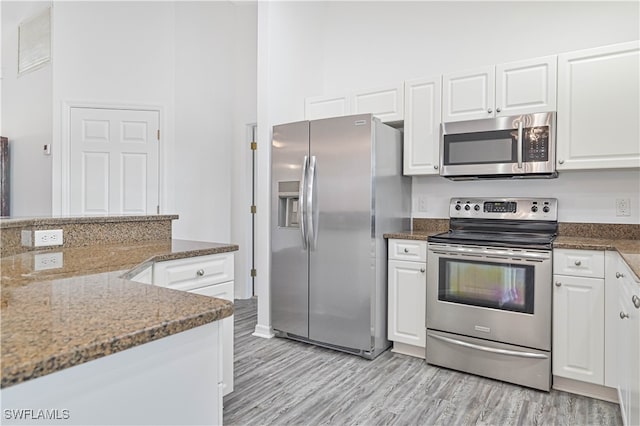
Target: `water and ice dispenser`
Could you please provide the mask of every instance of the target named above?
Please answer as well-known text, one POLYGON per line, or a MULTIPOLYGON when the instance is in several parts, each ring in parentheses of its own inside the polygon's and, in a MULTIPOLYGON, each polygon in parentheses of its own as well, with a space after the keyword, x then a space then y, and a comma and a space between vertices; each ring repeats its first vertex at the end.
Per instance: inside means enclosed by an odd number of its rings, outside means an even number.
POLYGON ((299 228, 298 215, 299 207, 299 181, 280 181, 278 184, 278 226, 280 227, 299 228))

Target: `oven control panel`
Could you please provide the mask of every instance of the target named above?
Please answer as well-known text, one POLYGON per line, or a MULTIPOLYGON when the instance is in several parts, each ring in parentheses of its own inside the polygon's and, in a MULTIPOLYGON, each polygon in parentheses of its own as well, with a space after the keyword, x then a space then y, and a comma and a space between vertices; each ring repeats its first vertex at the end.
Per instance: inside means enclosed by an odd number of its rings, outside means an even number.
POLYGON ((542 220, 557 221, 557 199, 551 198, 452 198, 450 202, 450 218, 459 218, 504 219, 525 220, 542 220))

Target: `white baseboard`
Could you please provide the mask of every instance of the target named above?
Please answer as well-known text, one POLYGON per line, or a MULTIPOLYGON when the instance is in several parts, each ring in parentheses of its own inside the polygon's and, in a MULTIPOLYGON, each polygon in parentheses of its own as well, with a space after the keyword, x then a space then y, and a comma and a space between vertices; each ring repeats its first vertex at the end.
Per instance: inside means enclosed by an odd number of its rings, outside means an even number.
POLYGON ((275 335, 272 328, 273 327, 257 324, 255 328, 255 332, 251 334, 254 336, 264 338, 273 338, 275 335))
POLYGON ((608 401, 608 402, 619 403, 618 394, 617 389, 608 387, 561 377, 554 375, 552 388, 558 390, 608 401))
POLYGON ((391 350, 392 352, 411 356, 419 358, 424 359, 426 355, 425 348, 399 342, 393 342, 393 347, 391 350))

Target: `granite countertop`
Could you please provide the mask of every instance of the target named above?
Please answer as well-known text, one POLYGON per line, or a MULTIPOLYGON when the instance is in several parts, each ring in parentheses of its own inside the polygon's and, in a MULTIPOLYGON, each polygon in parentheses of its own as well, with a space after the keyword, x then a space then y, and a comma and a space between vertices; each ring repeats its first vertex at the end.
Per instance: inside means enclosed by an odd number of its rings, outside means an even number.
POLYGON ((592 238, 565 236, 558 236, 554 242, 553 248, 593 250, 616 250, 621 256, 635 275, 635 281, 640 282, 640 240, 616 239, 592 238))
POLYGON ((130 222, 146 222, 156 220, 173 220, 178 218, 178 215, 158 215, 115 215, 93 216, 61 216, 39 217, 0 217, 0 229, 19 228, 27 226, 59 225, 68 224, 101 223, 130 222))
POLYGON ((395 233, 386 233, 382 236, 386 239, 397 239, 418 240, 422 240, 426 241, 429 236, 435 235, 440 233, 444 231, 431 231, 415 230, 413 231, 403 231, 395 233))
POLYGON ((237 245, 174 240, 153 242, 77 247, 24 253, 0 259, 2 286, 0 296, 2 377, 0 387, 4 388, 32 379, 224 318, 233 314, 233 304, 229 301, 132 281, 126 279, 153 263, 159 261, 236 251, 237 245), (62 252, 63 268, 35 271, 36 256, 62 252))

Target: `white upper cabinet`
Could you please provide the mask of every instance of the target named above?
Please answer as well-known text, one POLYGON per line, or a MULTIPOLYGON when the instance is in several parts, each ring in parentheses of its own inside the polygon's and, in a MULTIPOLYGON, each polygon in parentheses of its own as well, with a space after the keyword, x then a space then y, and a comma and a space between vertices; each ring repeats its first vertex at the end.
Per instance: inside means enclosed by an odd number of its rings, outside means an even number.
POLYGON ((556 107, 557 55, 535 59, 497 65, 496 70, 495 105, 496 116, 504 116, 533 113, 555 111, 556 107))
POLYGON ((406 81, 404 87, 404 98, 405 104, 403 170, 404 175, 426 175, 439 173, 439 132, 441 121, 441 98, 442 76, 437 76, 406 81))
POLYGON ((468 71, 457 72, 444 75, 443 80, 443 121, 447 122, 479 119, 492 117, 494 113, 494 85, 495 79, 494 66, 468 71))
POLYGON ((356 92, 351 96, 352 114, 371 113, 384 122, 389 122, 400 121, 404 119, 404 96, 403 84, 356 92))
POLYGON ((640 40, 626 43, 566 53, 559 55, 558 64, 557 166, 557 170, 586 169, 634 168, 640 166, 640 40))
POLYGON ((350 113, 349 96, 345 95, 343 96, 326 96, 310 97, 305 99, 305 120, 311 120, 348 115, 350 113))
POLYGON ((310 120, 365 113, 371 113, 383 122, 395 122, 404 120, 404 83, 359 91, 344 95, 311 97, 305 99, 305 119, 310 120))
POLYGON ((447 122, 488 118, 518 114, 526 114, 552 111, 556 111, 556 86, 557 56, 550 56, 480 68, 474 70, 451 73, 444 76, 443 83, 443 121, 447 122))

